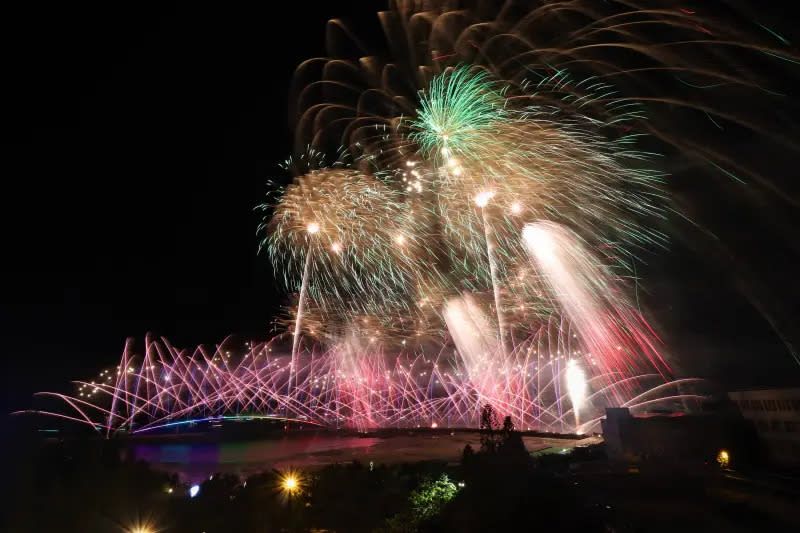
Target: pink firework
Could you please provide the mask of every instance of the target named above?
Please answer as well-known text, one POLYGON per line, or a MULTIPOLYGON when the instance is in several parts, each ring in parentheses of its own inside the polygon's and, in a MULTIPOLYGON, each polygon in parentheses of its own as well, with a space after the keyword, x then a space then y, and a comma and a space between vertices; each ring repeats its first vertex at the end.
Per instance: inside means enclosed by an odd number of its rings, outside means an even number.
POLYGON ((388 351, 381 344, 350 338, 330 347, 311 345, 297 357, 298 367, 291 372, 291 351, 277 348, 286 342, 279 336, 267 342, 248 344, 245 348, 229 339, 212 351, 201 346, 192 351, 178 349, 165 340, 147 339, 143 355, 135 355, 129 341, 116 368, 103 370, 95 381, 76 381, 77 391, 72 395, 44 391, 38 395, 63 401, 60 409, 22 411, 54 416, 85 424, 110 438, 121 431, 136 434, 202 419, 257 418, 296 420, 312 425, 361 430, 383 427, 430 427, 434 421, 441 428, 478 426, 481 407, 489 402, 500 414, 511 416, 517 428, 543 431, 588 433, 597 429, 606 405, 628 406, 635 411, 652 407, 684 406, 687 399, 700 399, 696 394, 679 394, 678 387, 698 383, 697 379, 666 381, 657 373, 629 374, 604 368, 597 356, 587 351, 569 321, 553 319, 508 351, 485 340, 466 341, 466 332, 473 327, 461 318, 451 317, 455 341, 408 350, 388 351), (575 384, 575 367, 581 368, 586 383, 575 384), (583 392, 576 402, 576 386, 583 392))

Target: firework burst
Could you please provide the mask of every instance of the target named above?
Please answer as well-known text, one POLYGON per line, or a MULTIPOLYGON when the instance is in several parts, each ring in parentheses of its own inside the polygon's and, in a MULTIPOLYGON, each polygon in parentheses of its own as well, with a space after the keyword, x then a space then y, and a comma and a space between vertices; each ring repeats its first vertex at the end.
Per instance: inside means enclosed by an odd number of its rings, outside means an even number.
MULTIPOLYGON (((407 137, 434 160, 429 181, 436 194, 436 207, 442 219, 447 251, 463 278, 481 279, 485 288, 491 280, 486 239, 489 233, 497 250, 496 266, 503 285, 519 273, 525 255, 518 241, 523 223, 532 220, 553 220, 573 228, 623 270, 629 269, 629 255, 645 248, 665 245, 666 236, 646 225, 647 221, 664 217, 663 173, 645 166, 653 155, 635 149, 636 135, 607 136, 607 125, 580 113, 582 105, 591 103, 594 96, 585 93, 577 105, 556 107, 549 104, 556 79, 545 80, 523 92, 500 91, 483 71, 460 66, 432 79, 430 91, 423 95, 419 120, 412 123, 413 132, 407 137), (478 117, 474 127, 467 122, 473 116, 478 117)), ((613 120, 621 124, 637 113, 627 111, 613 120)))
POLYGON ((212 349, 181 350, 165 340, 146 339, 143 351, 137 351, 129 341, 116 367, 102 370, 97 378, 76 381, 73 394, 43 392, 36 395, 43 404, 42 409, 27 411, 84 425, 103 435, 141 434, 228 420, 289 420, 313 426, 365 429, 380 427, 430 427, 433 421, 440 427, 477 427, 481 407, 488 403, 513 419, 518 428, 562 432, 595 432, 607 405, 629 406, 634 412, 646 412, 650 407, 671 408, 701 399, 696 378, 665 382, 659 374, 602 372, 596 357, 584 349, 567 321, 557 320, 544 321, 535 333, 516 342, 513 352, 498 353, 489 322, 468 298, 452 304, 447 312, 456 340, 455 351, 452 345, 429 350, 387 350, 359 335, 346 338, 335 344, 320 345, 298 357, 296 373, 291 372, 291 357, 281 349, 281 337, 262 343, 241 344, 229 338, 212 349), (581 369, 582 383, 576 381, 575 365, 581 369), (581 411, 579 425, 575 425, 575 406, 581 411), (290 381, 294 381, 291 395, 286 392, 290 381))
POLYGON ((750 31, 711 16, 669 7, 642 9, 625 2, 538 2, 528 10, 512 2, 471 2, 471 7, 452 11, 446 2, 396 1, 380 16, 394 61, 382 62, 371 56, 344 58, 338 41, 352 34, 333 21, 329 27, 330 59, 308 60, 297 69, 291 100, 296 142, 306 152, 286 164, 300 176, 264 206, 263 243, 280 281, 297 298, 283 320, 293 335, 291 355, 273 353, 270 343, 253 348, 235 364, 199 350, 192 355, 150 341, 143 359, 124 354, 116 378, 91 387, 104 401, 57 395, 75 410, 66 417, 112 432, 125 429, 143 432, 198 416, 280 416, 331 426, 476 425, 481 406, 488 402, 522 428, 586 431, 595 428, 605 406, 663 406, 697 396, 669 392, 687 380, 672 381, 656 336, 628 296, 635 258, 644 251, 666 246, 667 236, 659 230, 671 209, 659 152, 728 176, 758 178, 760 170, 740 164, 707 134, 727 126, 772 137, 771 121, 781 121, 775 110, 747 98, 754 94, 774 98, 762 61, 797 61, 776 45, 774 31, 751 38, 750 31), (743 104, 735 113, 725 109, 715 90, 737 95, 743 104), (322 152, 339 153, 336 165, 325 168, 322 152), (746 68, 731 58, 733 48, 747 56, 746 68), (667 96, 659 91, 666 86, 680 88, 667 96))
POLYGON ((402 308, 413 281, 413 273, 419 269, 420 236, 416 229, 412 210, 405 204, 401 195, 375 178, 352 170, 321 169, 299 177, 281 193, 269 220, 262 226, 267 233, 264 243, 276 272, 282 273, 281 278, 289 291, 299 290, 304 279, 308 281, 308 297, 326 318, 335 319, 339 312, 373 314, 379 312, 392 313, 395 306, 402 308))

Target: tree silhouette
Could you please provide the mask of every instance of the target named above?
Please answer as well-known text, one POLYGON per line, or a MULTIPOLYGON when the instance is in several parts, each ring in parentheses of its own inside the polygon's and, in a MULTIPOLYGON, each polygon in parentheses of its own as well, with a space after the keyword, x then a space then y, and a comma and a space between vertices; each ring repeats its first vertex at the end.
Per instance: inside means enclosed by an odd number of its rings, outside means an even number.
POLYGON ((505 437, 506 436, 515 430, 515 427, 511 418, 511 416, 506 416, 503 423, 502 430, 502 431, 505 437))
POLYGON ((474 450, 470 444, 466 444, 464 448, 462 453, 461 464, 466 465, 471 464, 474 458, 474 450))
POLYGON ((497 448, 497 442, 495 438, 495 431, 498 425, 497 422, 497 417, 493 407, 487 403, 483 408, 481 414, 480 430, 481 434, 481 451, 487 453, 494 453, 497 448))
POLYGON ((513 457, 527 457, 527 453, 520 432, 515 431, 515 427, 510 416, 505 416, 501 432, 501 441, 498 447, 498 452, 506 456, 513 457))

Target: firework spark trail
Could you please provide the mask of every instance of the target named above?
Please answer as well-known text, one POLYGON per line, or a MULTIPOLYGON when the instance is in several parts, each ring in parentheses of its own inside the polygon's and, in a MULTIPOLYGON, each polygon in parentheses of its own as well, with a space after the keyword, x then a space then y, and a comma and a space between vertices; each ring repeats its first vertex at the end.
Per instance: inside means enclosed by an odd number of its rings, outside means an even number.
POLYGON ((623 275, 631 275, 628 259, 638 249, 664 245, 665 237, 642 222, 663 217, 662 174, 642 166, 651 156, 634 148, 635 135, 610 141, 601 131, 603 125, 579 112, 579 106, 563 109, 536 100, 564 79, 543 80, 536 86, 511 91, 479 68, 460 66, 433 78, 429 88, 422 96, 419 117, 410 123, 411 132, 406 138, 406 152, 413 144, 433 165, 416 167, 416 175, 434 195, 429 210, 438 214, 443 228, 443 252, 452 266, 449 294, 459 294, 459 285, 470 279, 470 291, 492 291, 499 322, 512 310, 510 327, 500 327, 501 337, 519 327, 528 327, 536 318, 553 311, 536 275, 524 274, 527 256, 519 237, 524 221, 540 219, 557 221, 577 230, 597 253, 604 254, 623 275))
POLYGON ((668 238, 657 229, 672 208, 650 144, 695 160, 728 177, 757 177, 758 169, 746 168, 704 135, 697 118, 716 133, 732 125, 797 148, 775 133, 770 98, 779 97, 757 60, 738 65, 731 54, 734 49, 767 61, 796 62, 781 47, 789 43, 777 33, 760 25, 758 38, 709 14, 670 8, 644 9, 626 2, 540 2, 528 10, 510 8, 514 3, 481 3, 474 9, 449 10, 448 6, 397 0, 380 16, 396 63, 338 56, 337 37, 350 37, 347 31, 334 32, 328 40, 332 59, 309 60, 296 70, 295 137, 307 152, 288 163, 297 179, 264 206, 264 246, 287 291, 300 294, 285 323, 293 325, 290 355, 273 353, 270 343, 253 347, 240 359, 200 348, 190 354, 148 339, 141 359, 125 347, 118 371, 79 385, 78 397, 54 394, 73 411, 62 416, 102 428, 107 437, 122 429, 143 431, 172 423, 173 418, 277 414, 335 427, 414 426, 445 420, 447 425, 475 425, 484 401, 512 417, 520 428, 592 430, 606 404, 639 408, 677 400, 669 389, 682 380, 647 388, 651 380, 670 380, 657 337, 625 295, 633 260, 643 251, 665 246, 668 238), (747 110, 725 110, 718 92, 733 91, 747 110), (340 157, 332 167, 324 168, 321 148, 333 142, 340 157), (659 94, 665 78, 678 81, 676 94, 659 94), (769 95, 762 107, 745 95, 769 95), (496 329, 485 317, 496 315, 496 329))
MULTIPOLYGON (((308 284, 309 269, 313 252, 309 249, 306 253, 306 257, 302 277, 301 287, 298 300, 295 325, 293 336, 291 357, 289 386, 293 386, 291 377, 293 373, 296 379, 297 358, 302 329, 302 321, 308 284)), ((318 229, 318 226, 311 227, 318 229)))
POLYGON ((566 383, 574 415, 575 423, 575 431, 578 432, 580 427, 580 410, 585 400, 587 385, 584 373, 576 361, 571 359, 568 363, 566 374, 566 383))
POLYGON ((491 386, 485 388, 486 378, 492 372, 484 372, 492 361, 491 356, 497 352, 496 337, 484 315, 469 295, 449 301, 444 312, 445 320, 449 331, 466 371, 466 376, 475 387, 479 396, 479 403, 492 396, 490 392, 491 386))
POLYGON ((551 286, 560 306, 575 325, 579 333, 600 362, 604 370, 638 366, 637 355, 646 355, 654 367, 668 370, 658 352, 651 349, 652 344, 641 342, 649 338, 649 332, 642 332, 640 326, 641 320, 635 316, 631 305, 614 285, 612 278, 592 255, 585 249, 576 235, 563 227, 551 222, 536 222, 525 226, 522 236, 529 253, 551 286))
POLYGON ((634 3, 576 0, 539 2, 527 9, 510 0, 455 7, 416 2, 393 2, 379 17, 389 45, 389 55, 377 61, 339 20, 330 21, 329 58, 310 59, 298 67, 292 92, 292 120, 300 149, 312 140, 357 148, 376 158, 393 152, 382 148, 381 136, 373 135, 377 125, 395 129, 398 117, 416 115, 416 91, 427 87, 433 77, 453 66, 466 63, 484 66, 495 78, 516 86, 552 77, 565 93, 550 100, 555 105, 579 105, 598 121, 638 134, 648 130, 654 137, 707 167, 711 161, 720 167, 707 169, 719 175, 727 170, 768 184, 750 162, 743 162, 716 147, 703 123, 717 131, 726 124, 743 124, 748 129, 785 144, 787 138, 774 123, 786 123, 779 111, 792 103, 782 98, 772 68, 799 62, 784 36, 750 19, 747 12, 715 3, 696 13, 665 5, 644 7, 634 3), (630 111, 628 123, 615 122, 614 111, 630 111), (646 116, 664 119, 646 121, 638 102, 650 103, 646 116), (597 89, 597 98, 586 98, 586 88, 597 89), (320 120, 328 108, 336 121, 320 120), (342 55, 343 50, 360 50, 353 56, 342 55), (735 111, 727 107, 732 99, 737 102, 735 111))
POLYGON ((496 254, 495 250, 496 246, 491 225, 485 210, 488 193, 484 192, 476 198, 476 202, 481 210, 484 233, 486 244, 486 252, 490 269, 490 277, 493 296, 495 304, 495 311, 497 319, 499 338, 499 346, 502 353, 507 349, 506 334, 506 323, 504 319, 504 315, 503 304, 500 292, 500 282, 499 278, 496 254))
MULTIPOLYGON (((387 56, 377 59, 339 19, 330 23, 327 58, 311 59, 298 67, 292 92, 292 125, 296 127, 298 147, 312 140, 346 148, 373 168, 398 166, 398 160, 419 154, 390 134, 416 122, 445 125, 467 139, 479 139, 478 148, 492 146, 488 126, 496 99, 477 79, 454 85, 462 87, 437 87, 433 81, 465 63, 487 73, 484 79, 516 110, 538 105, 542 124, 551 110, 561 114, 549 118, 554 125, 568 123, 605 138, 630 160, 626 165, 638 169, 643 157, 663 159, 663 168, 693 168, 688 178, 722 182, 725 193, 759 211, 764 193, 778 202, 798 206, 797 195, 775 183, 773 157, 777 149, 790 162, 800 147, 788 131, 795 130, 796 102, 785 88, 796 85, 798 57, 778 28, 770 28, 751 18, 753 12, 770 11, 769 6, 711 2, 696 10, 665 3, 598 2, 591 0, 543 1, 526 6, 512 0, 463 4, 394 1, 378 16, 389 47, 387 56), (430 91, 432 103, 447 101, 454 114, 442 120, 438 111, 419 104, 418 91, 430 91), (748 147, 768 157, 743 156, 730 140, 742 133, 759 140, 748 147), (452 128, 452 116, 468 117, 475 130, 452 128), (479 101, 457 100, 478 90, 484 93, 479 101), (336 115, 335 121, 318 120, 329 107, 336 115), (727 186, 730 181, 749 183, 747 188, 727 186)), ((620 219, 618 211, 605 210, 597 225, 590 214, 568 217, 538 212, 533 218, 565 223, 588 241, 590 234, 603 238, 587 244, 597 254, 599 245, 620 262, 620 276, 632 277, 624 271, 648 249, 665 246, 665 236, 654 230, 642 233, 653 220, 661 227, 668 213, 676 213, 704 231, 714 231, 713 221, 704 217, 702 207, 678 204, 657 188, 639 202, 631 196, 628 206, 633 217, 620 222, 616 234, 607 235, 605 224, 620 219), (648 203, 667 210, 646 210, 648 203)), ((463 270, 463 283, 482 291, 489 273, 481 272, 483 261, 463 261, 465 257, 481 251, 453 230, 452 263, 463 270)), ((597 200, 622 194, 626 187, 602 187, 601 181, 587 202, 573 203, 580 208, 597 205, 597 200)), ((518 326, 551 310, 527 298, 522 316, 508 318, 518 326)), ((535 292, 504 281, 505 296, 514 301, 535 292)), ((429 129, 427 145, 434 149, 441 130, 429 129)), ((788 236, 786 224, 766 219, 767 225, 788 236)), ((653 174, 640 181, 646 191, 659 178, 653 174)), ((454 209, 450 220, 464 223, 463 209, 454 209)), ((499 233, 501 216, 493 215, 499 233)), ((549 202, 552 210, 565 203, 549 202)), ((777 335, 788 338, 786 329, 777 335)))
POLYGON ((457 341, 457 354, 446 346, 429 355, 419 352, 386 352, 354 336, 335 346, 298 354, 295 389, 287 395, 292 355, 274 350, 278 339, 265 343, 251 343, 244 352, 222 343, 212 352, 199 349, 189 352, 149 339, 143 357, 133 356, 128 348, 123 352, 118 370, 104 370, 98 380, 77 381, 75 394, 41 393, 41 398, 62 402, 67 411, 44 409, 27 411, 64 418, 87 425, 111 437, 122 431, 137 433, 222 417, 288 419, 316 425, 364 430, 379 427, 427 427, 436 421, 440 427, 476 427, 483 404, 490 403, 501 413, 511 415, 519 428, 558 431, 574 427, 568 360, 590 370, 585 399, 577 400, 584 422, 577 425, 580 432, 594 431, 605 406, 623 404, 636 411, 645 406, 680 406, 681 398, 695 398, 695 394, 674 394, 675 388, 687 380, 666 383, 656 374, 627 375, 601 372, 596 357, 586 353, 559 322, 550 323, 510 352, 501 352, 491 341, 496 338, 479 309, 467 299, 453 303, 448 312, 457 341), (471 319, 480 321, 476 338, 471 319), (473 318, 458 318, 459 309, 473 318), (657 388, 643 387, 643 383, 661 384, 657 388))
POLYGON ((406 297, 414 288, 416 273, 422 270, 421 240, 424 236, 417 228, 413 210, 404 203, 402 196, 373 177, 348 169, 320 169, 300 177, 279 196, 277 204, 263 206, 273 211, 260 228, 267 231, 264 243, 274 266, 289 291, 305 287, 307 297, 297 304, 319 315, 318 328, 332 334, 341 334, 341 328, 359 315, 377 317, 385 326, 408 314, 411 309, 406 297))

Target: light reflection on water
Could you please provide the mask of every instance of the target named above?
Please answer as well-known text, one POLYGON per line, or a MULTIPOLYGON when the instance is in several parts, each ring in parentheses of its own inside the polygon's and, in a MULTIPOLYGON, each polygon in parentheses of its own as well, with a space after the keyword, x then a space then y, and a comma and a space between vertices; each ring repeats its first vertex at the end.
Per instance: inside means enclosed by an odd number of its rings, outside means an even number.
MULTIPOLYGON (((476 432, 450 433, 443 432, 424 434, 400 434, 379 438, 330 435, 321 434, 278 436, 256 440, 232 442, 212 442, 139 444, 133 443, 128 447, 132 458, 149 462, 154 468, 178 474, 185 482, 199 483, 216 472, 235 474, 243 477, 272 469, 295 468, 308 469, 336 463, 347 463, 357 460, 367 466, 371 461, 376 465, 424 461, 458 462, 467 443, 476 451, 480 448, 480 435, 476 432)), ((559 450, 602 442, 602 438, 593 436, 581 439, 550 437, 525 436, 522 441, 528 451, 559 450)))
POLYGON ((180 444, 134 444, 128 447, 133 459, 146 461, 157 469, 176 473, 186 482, 198 482, 217 472, 222 472, 243 475, 287 466, 298 467, 312 467, 339 462, 347 462, 363 458, 368 451, 383 439, 313 435, 276 438, 252 441, 180 444))

